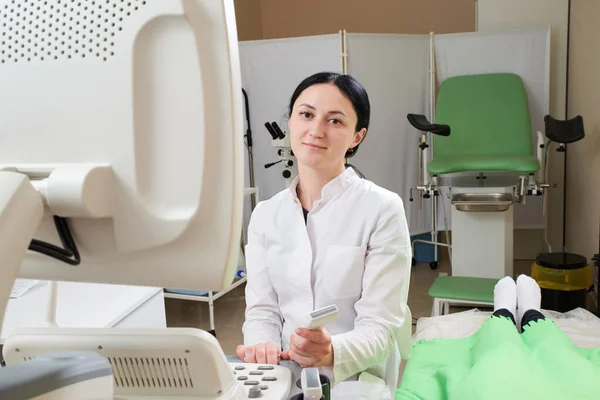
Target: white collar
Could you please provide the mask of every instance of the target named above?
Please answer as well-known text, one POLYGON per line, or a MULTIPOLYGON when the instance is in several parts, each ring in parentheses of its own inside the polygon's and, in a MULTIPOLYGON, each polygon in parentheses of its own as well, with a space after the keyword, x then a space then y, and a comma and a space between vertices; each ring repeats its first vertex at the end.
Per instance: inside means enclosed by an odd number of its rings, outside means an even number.
MULTIPOLYGON (((357 180, 361 179, 357 174, 352 167, 347 167, 344 171, 326 184, 323 188, 321 194, 321 199, 316 201, 315 204, 325 202, 333 198, 345 190, 357 180)), ((296 176, 289 187, 293 200, 299 202, 297 194, 297 187, 299 183, 299 176, 296 176)))

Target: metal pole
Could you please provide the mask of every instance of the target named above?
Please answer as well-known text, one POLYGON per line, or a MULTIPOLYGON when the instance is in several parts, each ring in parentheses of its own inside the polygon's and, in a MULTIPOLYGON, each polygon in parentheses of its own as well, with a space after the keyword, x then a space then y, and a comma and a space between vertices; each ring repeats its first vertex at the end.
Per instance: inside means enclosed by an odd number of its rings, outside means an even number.
MULTIPOLYGON (((435 48, 435 37, 434 32, 430 32, 430 114, 431 122, 435 124, 435 115, 436 71, 435 48)), ((434 191, 431 195, 432 202, 431 205, 431 211, 432 220, 431 241, 438 243, 437 232, 437 196, 435 196, 435 188, 437 184, 437 179, 433 178, 433 183, 434 191)), ((434 143, 433 134, 429 132, 429 150, 433 156, 434 153, 434 143)), ((434 244, 434 262, 438 262, 438 246, 434 244)), ((426 172, 424 176, 428 176, 426 172)))
MULTIPOLYGON (((432 227, 431 238, 432 242, 438 243, 437 232, 437 214, 436 216, 437 208, 437 197, 434 193, 432 196, 432 227)), ((438 245, 436 244, 434 246, 434 262, 438 262, 438 245)))

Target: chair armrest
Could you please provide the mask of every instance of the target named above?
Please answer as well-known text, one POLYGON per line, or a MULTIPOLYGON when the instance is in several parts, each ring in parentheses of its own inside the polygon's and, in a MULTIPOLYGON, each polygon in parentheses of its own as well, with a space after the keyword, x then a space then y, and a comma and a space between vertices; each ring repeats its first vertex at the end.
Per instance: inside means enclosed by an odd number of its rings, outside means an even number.
POLYGON ((568 120, 558 120, 548 115, 544 116, 545 128, 545 135, 551 140, 558 143, 572 143, 583 139, 585 135, 582 115, 580 115, 568 120))
POLYGON ((408 114, 407 118, 410 124, 417 129, 424 132, 429 132, 443 136, 450 136, 450 126, 441 124, 431 124, 425 115, 415 114, 408 114))

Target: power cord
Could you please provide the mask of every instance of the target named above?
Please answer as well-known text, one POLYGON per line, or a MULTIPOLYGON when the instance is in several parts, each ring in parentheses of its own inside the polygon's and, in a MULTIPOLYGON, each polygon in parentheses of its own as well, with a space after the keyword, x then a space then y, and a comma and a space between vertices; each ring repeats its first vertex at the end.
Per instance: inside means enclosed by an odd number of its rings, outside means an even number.
POLYGON ((52 244, 35 239, 32 240, 29 246, 29 250, 37 252, 71 265, 79 265, 81 261, 79 253, 68 224, 67 219, 58 216, 54 216, 54 223, 63 247, 61 248, 52 244))

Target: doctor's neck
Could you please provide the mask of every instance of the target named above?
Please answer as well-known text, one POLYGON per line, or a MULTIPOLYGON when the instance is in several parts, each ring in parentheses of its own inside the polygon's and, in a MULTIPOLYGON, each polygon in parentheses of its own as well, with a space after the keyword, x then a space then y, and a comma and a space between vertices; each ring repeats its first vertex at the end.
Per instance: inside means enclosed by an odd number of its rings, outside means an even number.
POLYGON ((303 208, 309 211, 313 208, 314 203, 322 198, 322 191, 325 185, 345 171, 345 167, 344 163, 342 163, 327 169, 316 169, 302 164, 298 164, 298 171, 299 181, 296 191, 303 208))

